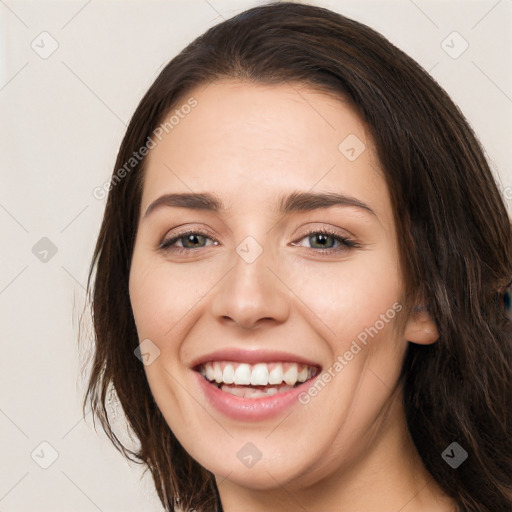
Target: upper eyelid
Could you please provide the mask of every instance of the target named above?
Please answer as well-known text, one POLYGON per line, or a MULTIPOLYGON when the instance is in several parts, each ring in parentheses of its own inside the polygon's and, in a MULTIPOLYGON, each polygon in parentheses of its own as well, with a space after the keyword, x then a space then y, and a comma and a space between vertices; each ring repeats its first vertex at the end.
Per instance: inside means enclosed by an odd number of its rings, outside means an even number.
MULTIPOLYGON (((333 228, 319 227, 315 228, 308 228, 305 233, 294 239, 292 243, 295 245, 298 242, 314 234, 325 234, 333 237, 342 243, 345 240, 350 241, 355 246, 361 246, 357 239, 351 234, 346 235, 339 233, 333 228)), ((159 245, 162 246, 165 244, 172 242, 174 244, 181 239, 191 234, 196 234, 212 240, 214 242, 219 243, 219 242, 216 236, 210 233, 210 231, 205 228, 190 228, 169 236, 165 235, 159 245)), ((181 249, 185 248, 179 247, 181 249)))
MULTIPOLYGON (((188 234, 195 234, 206 235, 212 239, 217 240, 217 236, 212 232, 205 228, 192 228, 188 229, 185 229, 176 233, 169 235, 169 231, 164 235, 163 240, 168 238, 170 239, 179 238, 188 234)), ((354 237, 347 230, 347 235, 342 234, 337 232, 335 228, 318 227, 316 228, 308 228, 300 237, 305 237, 312 234, 320 233, 325 232, 329 234, 334 235, 344 238, 354 237)))
MULTIPOLYGON (((358 238, 347 229, 332 225, 332 227, 327 223, 317 222, 310 223, 318 226, 306 227, 305 232, 302 236, 307 236, 310 234, 323 231, 327 231, 337 236, 344 238, 358 238)), ((167 231, 162 239, 178 237, 188 233, 198 233, 202 234, 205 233, 212 238, 217 240, 217 235, 210 229, 206 227, 201 227, 183 228, 183 231, 180 231, 180 226, 177 226, 167 231), (168 235, 171 231, 177 230, 177 234, 168 235)), ((301 228, 295 228, 294 231, 296 231, 301 228)), ((231 228, 228 232, 232 233, 231 228)))
POLYGON ((211 239, 214 241, 218 241, 217 237, 210 231, 206 229, 202 228, 196 229, 192 228, 190 229, 185 229, 176 233, 169 235, 168 233, 163 237, 162 241, 171 240, 177 240, 190 234, 197 234, 211 239))

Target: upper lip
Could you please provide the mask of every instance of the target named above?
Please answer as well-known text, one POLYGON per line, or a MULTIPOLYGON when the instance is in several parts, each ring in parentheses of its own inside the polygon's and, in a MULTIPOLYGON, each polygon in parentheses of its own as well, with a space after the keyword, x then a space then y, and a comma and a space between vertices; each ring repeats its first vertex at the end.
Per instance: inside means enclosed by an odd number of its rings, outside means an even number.
POLYGON ((203 355, 193 360, 190 366, 194 369, 207 362, 220 361, 229 361, 252 364, 264 362, 285 362, 305 364, 312 367, 321 368, 320 364, 301 356, 283 351, 272 351, 260 349, 256 349, 250 350, 238 348, 227 348, 203 355))

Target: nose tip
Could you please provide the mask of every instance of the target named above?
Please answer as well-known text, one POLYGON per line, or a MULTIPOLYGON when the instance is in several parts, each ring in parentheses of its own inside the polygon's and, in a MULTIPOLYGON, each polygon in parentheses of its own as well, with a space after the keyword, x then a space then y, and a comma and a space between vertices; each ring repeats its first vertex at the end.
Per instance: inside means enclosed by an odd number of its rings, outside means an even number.
POLYGON ((273 322, 278 324, 286 321, 289 314, 289 302, 287 298, 286 290, 267 265, 267 261, 263 248, 258 256, 254 257, 257 248, 251 240, 246 240, 244 244, 240 244, 242 251, 242 255, 238 255, 239 249, 237 248, 236 260, 234 265, 219 285, 212 307, 214 315, 225 323, 231 322, 243 329, 253 329, 273 322))
POLYGON ((222 318, 224 322, 228 324, 231 323, 236 324, 236 326, 243 330, 254 330, 262 327, 266 323, 271 323, 273 319, 270 317, 259 318, 261 317, 255 315, 251 315, 251 312, 246 312, 245 314, 233 316, 225 315, 222 318))

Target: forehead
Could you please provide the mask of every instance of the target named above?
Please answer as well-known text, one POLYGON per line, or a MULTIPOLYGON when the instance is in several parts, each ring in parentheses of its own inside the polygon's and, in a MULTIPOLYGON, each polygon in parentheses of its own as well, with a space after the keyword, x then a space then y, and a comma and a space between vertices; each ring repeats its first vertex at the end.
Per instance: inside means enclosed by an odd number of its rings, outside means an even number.
POLYGON ((389 213, 390 206, 386 186, 367 130, 354 108, 346 100, 313 89, 303 84, 292 83, 271 85, 232 81, 223 81, 199 86, 185 95, 163 121, 173 118, 159 138, 146 159, 142 211, 161 194, 176 192, 200 192, 211 191, 223 199, 224 207, 240 210, 253 208, 254 204, 264 205, 270 209, 278 209, 277 199, 288 193, 296 191, 336 192, 358 197, 383 215, 389 213))

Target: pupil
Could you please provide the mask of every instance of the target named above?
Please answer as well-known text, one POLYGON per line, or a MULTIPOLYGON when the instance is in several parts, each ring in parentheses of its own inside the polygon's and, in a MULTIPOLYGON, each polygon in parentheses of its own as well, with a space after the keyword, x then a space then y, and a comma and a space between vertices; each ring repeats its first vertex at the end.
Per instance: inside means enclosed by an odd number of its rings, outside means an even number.
POLYGON ((199 239, 199 238, 203 238, 203 237, 193 234, 191 234, 186 237, 187 242, 191 242, 192 245, 196 245, 197 242, 195 241, 199 239))
POLYGON ((314 235, 314 238, 318 239, 316 240, 320 239, 320 245, 325 246, 325 240, 332 237, 329 236, 331 235, 320 234, 316 234, 318 235, 314 235))

